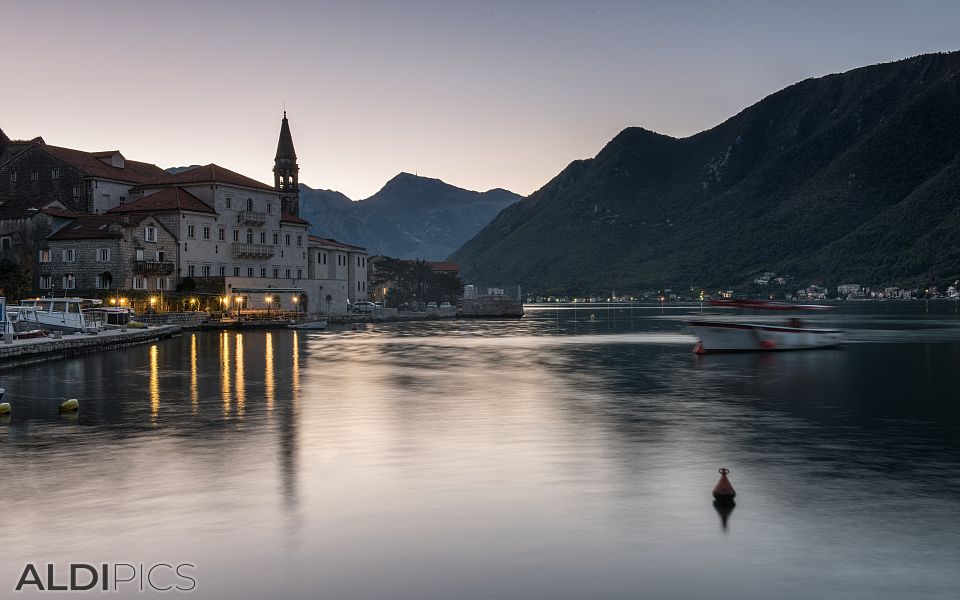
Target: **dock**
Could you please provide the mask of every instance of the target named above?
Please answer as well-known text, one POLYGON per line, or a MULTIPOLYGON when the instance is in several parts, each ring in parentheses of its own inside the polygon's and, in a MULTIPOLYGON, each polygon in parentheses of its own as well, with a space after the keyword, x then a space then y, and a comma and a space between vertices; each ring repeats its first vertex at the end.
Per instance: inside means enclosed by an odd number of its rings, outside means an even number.
POLYGON ((143 329, 129 329, 125 331, 118 329, 105 330, 95 334, 65 334, 59 339, 47 337, 15 340, 11 343, 0 343, 0 369, 12 366, 18 366, 102 350, 115 349, 153 342, 179 334, 182 328, 177 325, 162 325, 143 329))

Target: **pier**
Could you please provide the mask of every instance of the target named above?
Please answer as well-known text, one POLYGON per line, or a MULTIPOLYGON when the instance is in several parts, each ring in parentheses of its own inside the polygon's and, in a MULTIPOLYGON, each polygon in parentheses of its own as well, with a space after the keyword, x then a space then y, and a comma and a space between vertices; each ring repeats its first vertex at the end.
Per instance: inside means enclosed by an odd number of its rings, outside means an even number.
POLYGON ((144 329, 129 329, 125 331, 114 329, 103 331, 96 334, 65 334, 62 338, 58 339, 48 337, 16 340, 8 344, 0 344, 0 369, 16 365, 21 365, 62 358, 101 350, 121 348, 155 341, 171 337, 181 332, 181 327, 176 325, 163 325, 144 329))

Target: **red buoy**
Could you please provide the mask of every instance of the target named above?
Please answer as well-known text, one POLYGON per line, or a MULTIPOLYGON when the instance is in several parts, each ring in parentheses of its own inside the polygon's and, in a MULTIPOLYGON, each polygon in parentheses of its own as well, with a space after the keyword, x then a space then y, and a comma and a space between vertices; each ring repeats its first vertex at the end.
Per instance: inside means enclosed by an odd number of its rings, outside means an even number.
POLYGON ((725 466, 719 469, 721 477, 715 486, 712 493, 716 503, 729 504, 733 504, 736 493, 726 475, 730 472, 725 466))

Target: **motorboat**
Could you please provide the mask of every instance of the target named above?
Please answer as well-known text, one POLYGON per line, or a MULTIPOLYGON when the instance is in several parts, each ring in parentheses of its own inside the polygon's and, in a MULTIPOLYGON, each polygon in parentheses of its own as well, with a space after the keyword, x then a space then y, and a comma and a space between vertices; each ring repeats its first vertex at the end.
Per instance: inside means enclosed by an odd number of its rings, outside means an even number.
POLYGON ((93 333, 102 330, 102 321, 97 311, 103 301, 96 299, 70 298, 35 298, 21 301, 20 306, 7 306, 8 319, 18 331, 42 329, 47 330, 56 330, 68 332, 93 333))
MULTIPOLYGON (((755 322, 710 318, 690 320, 687 324, 699 339, 693 350, 698 354, 726 352, 778 351, 829 348, 841 345, 846 341, 846 334, 840 330, 807 327, 798 317, 787 318, 783 323, 767 322, 759 319, 755 322)), ((802 305, 774 302, 746 301, 712 301, 711 305, 735 308, 780 311, 826 310, 832 307, 815 305, 802 305)))
POLYGON ((327 328, 327 320, 314 320, 316 321, 294 322, 289 323, 287 328, 298 330, 323 330, 327 328))

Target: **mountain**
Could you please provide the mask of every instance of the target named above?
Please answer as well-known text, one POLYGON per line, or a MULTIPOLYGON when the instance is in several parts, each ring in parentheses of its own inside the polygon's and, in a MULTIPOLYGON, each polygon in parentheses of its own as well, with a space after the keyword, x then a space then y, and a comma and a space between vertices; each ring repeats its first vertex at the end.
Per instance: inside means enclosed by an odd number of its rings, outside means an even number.
POLYGON ((817 280, 830 284, 845 281, 867 284, 954 281, 960 272, 960 52, 926 55, 803 81, 771 95, 710 130, 680 140, 635 127, 622 131, 592 159, 575 161, 541 189, 508 208, 450 258, 460 263, 464 280, 515 284, 543 292, 677 288, 741 284, 768 270, 789 275, 798 283, 817 280))
POLYGON ((312 223, 311 232, 350 243, 365 246, 371 254, 381 254, 402 258, 422 258, 430 260, 442 260, 473 236, 503 209, 517 201, 521 197, 504 189, 493 189, 483 193, 458 188, 440 180, 401 173, 386 183, 382 189, 366 200, 354 201, 337 191, 312 189, 300 184, 300 215, 312 223))

